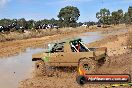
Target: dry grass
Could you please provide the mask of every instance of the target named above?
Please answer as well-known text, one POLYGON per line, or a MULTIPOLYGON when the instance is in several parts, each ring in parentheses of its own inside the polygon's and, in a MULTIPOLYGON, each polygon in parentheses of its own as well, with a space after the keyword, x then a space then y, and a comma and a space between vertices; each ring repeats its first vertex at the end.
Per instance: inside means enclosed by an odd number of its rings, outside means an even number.
POLYGON ((88 31, 94 28, 85 29, 87 28, 80 27, 78 28, 65 28, 57 29, 53 29, 49 30, 51 29, 46 30, 40 29, 42 30, 33 30, 27 31, 24 33, 16 32, 12 32, 8 34, 6 34, 0 33, 0 42, 10 41, 15 40, 19 40, 33 38, 38 38, 46 36, 50 36, 58 34, 67 34, 73 32, 79 32, 77 33, 81 32, 79 33, 86 31, 88 31), (79 30, 82 29, 84 30, 79 30))
POLYGON ((47 36, 54 35, 59 33, 59 30, 53 29, 54 30, 49 31, 51 30, 40 30, 36 31, 34 30, 28 31, 24 33, 14 32, 10 32, 12 33, 6 34, 0 33, 0 42, 10 41, 15 40, 19 40, 33 38, 37 38, 47 36))

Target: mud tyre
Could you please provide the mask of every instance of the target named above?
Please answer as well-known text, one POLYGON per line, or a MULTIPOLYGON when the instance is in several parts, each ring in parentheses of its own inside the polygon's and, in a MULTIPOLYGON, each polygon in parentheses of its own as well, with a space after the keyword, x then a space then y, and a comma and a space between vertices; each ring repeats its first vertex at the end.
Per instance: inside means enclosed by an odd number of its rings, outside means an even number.
POLYGON ((80 85, 84 85, 86 82, 87 81, 85 77, 81 75, 79 75, 78 77, 77 75, 76 82, 80 85))
POLYGON ((38 60, 37 62, 36 60, 35 67, 35 75, 37 76, 41 76, 45 75, 46 71, 45 73, 45 65, 44 61, 40 60, 38 60))
POLYGON ((35 75, 38 76, 45 76, 52 77, 54 74, 54 69, 52 67, 51 68, 49 64, 44 62, 43 60, 40 60, 36 62, 35 65, 35 75))
POLYGON ((84 71, 85 71, 86 74, 96 74, 96 72, 98 68, 97 61, 96 61, 91 58, 81 58, 79 62, 79 68, 84 71))

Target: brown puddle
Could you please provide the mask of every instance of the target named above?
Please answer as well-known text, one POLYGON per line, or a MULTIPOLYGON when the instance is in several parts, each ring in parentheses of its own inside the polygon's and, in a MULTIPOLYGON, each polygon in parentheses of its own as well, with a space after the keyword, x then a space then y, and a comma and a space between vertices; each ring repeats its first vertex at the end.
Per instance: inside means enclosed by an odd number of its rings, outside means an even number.
POLYGON ((7 57, 2 59, 0 59, 0 87, 3 88, 17 88, 18 86, 18 84, 21 80, 31 77, 31 75, 33 68, 34 63, 31 60, 32 54, 42 51, 43 51, 45 50, 41 48, 33 49, 27 48, 27 50, 25 52, 20 54, 16 56, 7 57))

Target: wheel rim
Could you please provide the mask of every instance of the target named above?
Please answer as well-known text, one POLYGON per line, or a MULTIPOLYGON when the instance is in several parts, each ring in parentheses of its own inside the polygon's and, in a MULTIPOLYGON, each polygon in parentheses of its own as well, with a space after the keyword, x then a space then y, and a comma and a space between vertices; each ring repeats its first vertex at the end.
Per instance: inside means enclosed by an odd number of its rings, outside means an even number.
POLYGON ((95 61, 90 58, 91 59, 84 59, 80 61, 79 66, 80 70, 80 74, 95 74, 96 72, 97 67, 96 62, 97 61, 95 61))
POLYGON ((88 65, 90 64, 84 64, 83 67, 85 70, 90 70, 92 68, 88 65))

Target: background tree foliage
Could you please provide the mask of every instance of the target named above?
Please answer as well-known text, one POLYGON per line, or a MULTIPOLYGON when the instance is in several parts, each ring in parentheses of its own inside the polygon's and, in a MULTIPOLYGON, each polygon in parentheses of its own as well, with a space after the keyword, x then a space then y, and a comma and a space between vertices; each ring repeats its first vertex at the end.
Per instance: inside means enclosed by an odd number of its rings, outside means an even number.
POLYGON ((59 13, 58 16, 59 20, 53 19, 55 18, 49 19, 45 19, 37 21, 33 20, 34 19, 28 20, 24 19, 26 18, 14 19, 9 19, 3 18, 5 19, 0 19, 0 26, 7 26, 15 22, 17 24, 18 28, 21 26, 27 29, 35 29, 36 27, 37 26, 45 24, 50 24, 62 27, 77 27, 83 25, 81 24, 93 25, 100 23, 104 24, 105 25, 113 24, 115 25, 119 24, 124 23, 127 25, 128 24, 132 24, 132 6, 129 6, 127 12, 123 13, 123 11, 124 10, 120 9, 116 11, 110 12, 109 9, 103 8, 104 9, 100 9, 100 11, 96 13, 96 17, 98 20, 98 22, 78 22, 77 24, 77 21, 80 15, 80 12, 78 8, 76 7, 71 6, 67 6, 63 8, 62 8, 59 13))
POLYGON ((114 25, 116 25, 120 23, 123 23, 123 15, 124 17, 123 10, 121 9, 117 11, 114 11, 111 13, 112 17, 111 15, 111 20, 114 25))
POLYGON ((27 28, 28 27, 27 20, 26 22, 25 18, 22 18, 17 20, 17 25, 23 27, 27 28))
POLYGON ((132 6, 129 6, 128 11, 128 15, 130 19, 131 23, 132 21, 132 6))
POLYGON ((71 6, 67 6, 63 8, 62 8, 59 13, 58 17, 62 25, 60 26, 70 27, 74 27, 76 25, 76 21, 77 21, 80 15, 80 12, 78 8, 76 7, 71 6))
POLYGON ((126 24, 130 24, 131 22, 130 15, 129 17, 128 13, 127 11, 124 15, 124 23, 126 24))
POLYGON ((99 10, 101 11, 96 13, 96 18, 99 19, 99 22, 105 24, 109 24, 110 22, 110 13, 109 9, 103 8, 105 9, 101 9, 99 10))
POLYGON ((105 24, 109 25, 110 24, 114 24, 115 25, 123 23, 127 24, 131 24, 132 22, 132 6, 129 6, 128 11, 128 12, 123 13, 123 10, 121 9, 117 10, 119 11, 114 11, 110 13, 109 9, 103 8, 105 9, 100 9, 100 11, 96 13, 96 18, 97 18, 99 23, 101 23, 105 25, 105 24))

